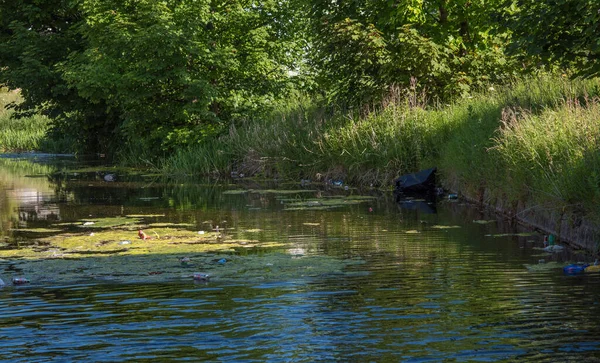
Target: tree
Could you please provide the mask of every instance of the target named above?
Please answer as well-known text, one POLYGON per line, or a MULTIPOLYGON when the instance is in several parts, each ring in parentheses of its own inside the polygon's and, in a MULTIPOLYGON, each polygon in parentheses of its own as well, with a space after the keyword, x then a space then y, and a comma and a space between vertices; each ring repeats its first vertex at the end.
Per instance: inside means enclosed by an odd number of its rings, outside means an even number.
POLYGON ((597 76, 600 72, 600 9, 596 0, 552 0, 542 1, 508 1, 505 7, 504 18, 506 26, 512 30, 514 41, 509 49, 531 67, 535 67, 540 64, 555 65, 565 68, 572 68, 576 74, 586 76, 597 76))
POLYGON ((79 135, 83 145, 96 151, 114 152, 124 148, 144 149, 150 154, 169 152, 176 146, 190 145, 221 131, 228 122, 251 117, 269 107, 289 84, 288 72, 293 66, 298 50, 286 8, 273 0, 265 0, 258 3, 249 0, 201 1, 184 0, 168 2, 149 0, 54 0, 50 2, 20 0, 0 3, 3 44, 0 50, 0 61, 3 65, 0 81, 13 88, 21 88, 26 102, 21 108, 29 111, 37 107, 54 116, 58 130, 79 135))
POLYGON ((510 76, 513 65, 504 55, 506 39, 492 16, 499 5, 499 1, 467 0, 448 1, 444 0, 403 0, 382 2, 374 0, 325 2, 316 0, 298 0, 312 27, 312 45, 310 57, 319 81, 328 91, 328 97, 355 106, 381 98, 391 85, 407 86, 415 78, 434 95, 445 99, 468 94, 473 90, 491 82, 501 82, 510 76))

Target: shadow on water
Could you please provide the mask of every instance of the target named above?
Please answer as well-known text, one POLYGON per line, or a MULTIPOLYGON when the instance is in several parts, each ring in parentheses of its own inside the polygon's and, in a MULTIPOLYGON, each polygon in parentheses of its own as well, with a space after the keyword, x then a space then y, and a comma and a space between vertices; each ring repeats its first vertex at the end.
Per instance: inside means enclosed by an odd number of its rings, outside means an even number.
POLYGON ((294 183, 287 185, 238 180, 228 183, 167 181, 152 176, 130 175, 109 169, 93 170, 74 164, 57 166, 13 159, 0 162, 0 275, 7 282, 16 275, 30 278, 30 284, 0 288, 0 333, 3 361, 174 361, 183 359, 217 361, 411 361, 598 361, 600 357, 600 274, 564 276, 559 268, 568 261, 583 261, 588 257, 570 251, 551 255, 541 250, 543 237, 458 201, 441 200, 435 206, 415 200, 400 205, 388 193, 294 183), (194 281, 196 271, 211 274, 209 281, 194 281), (140 227, 154 239, 142 240, 136 236, 140 227), (103 179, 108 172, 117 174, 113 182, 103 179))

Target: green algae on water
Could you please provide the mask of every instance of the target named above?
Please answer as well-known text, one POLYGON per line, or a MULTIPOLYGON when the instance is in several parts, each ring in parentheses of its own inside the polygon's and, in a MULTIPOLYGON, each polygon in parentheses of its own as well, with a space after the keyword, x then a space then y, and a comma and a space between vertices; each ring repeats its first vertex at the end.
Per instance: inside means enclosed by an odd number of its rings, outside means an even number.
POLYGON ((193 282, 192 276, 196 271, 209 274, 212 282, 237 281, 258 283, 270 280, 285 280, 347 274, 346 267, 363 263, 360 259, 340 259, 328 256, 309 256, 299 257, 281 253, 270 253, 258 255, 239 255, 223 253, 193 253, 188 255, 170 254, 135 255, 67 259, 5 260, 0 262, 0 271, 9 280, 11 276, 7 276, 6 267, 12 266, 12 270, 19 270, 19 275, 26 276, 35 285, 99 281, 108 281, 128 283, 137 282, 143 283, 173 281, 186 281, 193 282), (183 256, 187 257, 185 264, 181 262, 183 256))
POLYGON ((527 268, 528 271, 535 272, 544 272, 561 269, 565 266, 565 264, 552 261, 552 262, 541 263, 535 264, 527 264, 523 265, 527 268))
POLYGON ((511 233, 491 234, 487 234, 484 236, 488 237, 492 237, 496 238, 497 237, 507 237, 511 236, 524 237, 528 237, 538 235, 537 233, 533 232, 525 232, 521 233, 511 233))
POLYGON ((339 197, 332 198, 315 198, 298 201, 284 202, 285 210, 291 211, 306 210, 316 210, 331 209, 335 208, 361 204, 375 199, 374 197, 362 196, 357 196, 339 197))
POLYGON ((0 258, 4 258, 18 255, 28 258, 78 257, 111 254, 125 255, 187 253, 215 251, 232 251, 238 248, 269 248, 280 247, 285 244, 274 241, 263 241, 243 239, 236 239, 231 236, 216 232, 206 232, 202 234, 185 229, 164 227, 143 229, 150 238, 145 240, 140 239, 136 228, 123 228, 97 229, 90 233, 86 232, 75 233, 71 232, 66 232, 42 238, 36 239, 34 245, 22 248, 9 250, 0 250, 0 258))
POLYGON ((434 229, 454 229, 461 228, 460 226, 454 225, 447 225, 449 226, 443 225, 434 225, 430 227, 434 229))
POLYGON ((142 219, 129 216, 116 216, 118 217, 97 218, 93 218, 82 220, 80 226, 78 227, 94 229, 124 227, 133 227, 138 225, 142 223, 142 219))
POLYGON ((227 195, 242 195, 251 193, 252 194, 259 194, 264 195, 269 194, 282 195, 286 195, 306 193, 314 193, 318 190, 298 189, 291 190, 275 189, 247 189, 249 190, 241 189, 233 189, 222 192, 222 194, 227 195))

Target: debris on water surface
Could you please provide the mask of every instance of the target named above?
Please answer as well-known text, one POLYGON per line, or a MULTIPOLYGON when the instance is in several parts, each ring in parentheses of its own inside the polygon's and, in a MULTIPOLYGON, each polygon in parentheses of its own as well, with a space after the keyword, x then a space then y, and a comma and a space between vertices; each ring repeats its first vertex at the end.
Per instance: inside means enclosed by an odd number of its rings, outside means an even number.
POLYGON ((210 279, 210 275, 205 273, 194 273, 193 275, 193 279, 199 281, 207 281, 210 279))
POLYGON ((544 247, 543 250, 547 252, 562 252, 564 249, 564 247, 559 245, 549 245, 551 246, 544 247))
POLYGON ((105 174, 103 178, 104 180, 104 181, 108 182, 112 182, 116 180, 116 175, 114 174, 105 174))
POLYGON ((96 224, 94 223, 96 222, 89 221, 87 222, 85 222, 84 221, 83 226, 88 226, 96 224))
POLYGON ((572 265, 565 266, 563 269, 564 274, 569 275, 573 275, 582 274, 589 265, 587 264, 570 264, 572 265))
POLYGON ((588 273, 595 273, 600 272, 600 265, 591 265, 587 267, 586 266, 585 272, 588 273))
POLYGON ((146 233, 141 230, 138 230, 138 237, 143 240, 151 239, 151 237, 146 234, 146 233))
POLYGON ((122 245, 126 245, 131 244, 131 241, 127 240, 123 240, 125 241, 120 241, 119 244, 122 245))
POLYGON ((15 285, 21 285, 26 284, 31 282, 26 278, 22 277, 16 277, 12 279, 12 283, 15 285))

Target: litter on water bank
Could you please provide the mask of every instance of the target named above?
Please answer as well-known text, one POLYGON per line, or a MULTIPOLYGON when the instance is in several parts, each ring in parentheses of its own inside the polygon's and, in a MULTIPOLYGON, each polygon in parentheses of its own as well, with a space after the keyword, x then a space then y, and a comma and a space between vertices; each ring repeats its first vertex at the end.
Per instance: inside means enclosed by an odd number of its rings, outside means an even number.
POLYGON ((574 275, 581 274, 585 272, 585 269, 590 265, 584 264, 586 265, 578 264, 570 264, 572 265, 565 266, 563 269, 564 274, 569 275, 574 275))
POLYGON ((23 285, 31 282, 27 279, 23 277, 16 277, 12 279, 12 283, 15 285, 23 285))
POLYGON ((207 281, 210 279, 210 275, 205 273, 194 273, 193 275, 193 279, 199 281, 207 281))
POLYGON ((562 252, 564 249, 564 247, 559 245, 549 245, 551 246, 544 247, 543 250, 547 252, 562 252))
POLYGON ((586 266, 585 271, 587 273, 595 273, 600 272, 600 265, 591 265, 587 267, 586 266))

